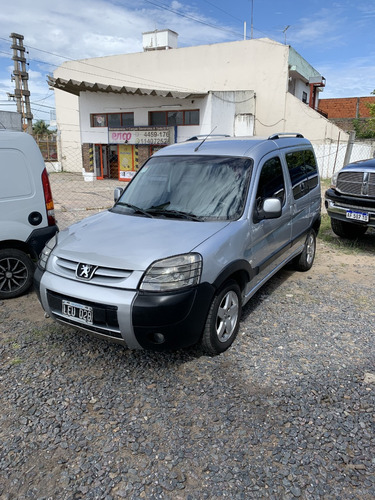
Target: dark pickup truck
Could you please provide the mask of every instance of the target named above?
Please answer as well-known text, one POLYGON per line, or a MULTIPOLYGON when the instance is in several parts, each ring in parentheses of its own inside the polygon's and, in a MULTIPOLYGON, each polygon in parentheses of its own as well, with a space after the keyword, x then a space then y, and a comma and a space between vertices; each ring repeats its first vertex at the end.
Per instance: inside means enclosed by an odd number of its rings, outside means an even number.
POLYGON ((375 158, 348 164, 333 176, 332 181, 331 188, 326 191, 325 196, 325 206, 331 219, 331 226, 334 233, 341 237, 354 239, 362 235, 367 231, 368 227, 375 227, 375 158))

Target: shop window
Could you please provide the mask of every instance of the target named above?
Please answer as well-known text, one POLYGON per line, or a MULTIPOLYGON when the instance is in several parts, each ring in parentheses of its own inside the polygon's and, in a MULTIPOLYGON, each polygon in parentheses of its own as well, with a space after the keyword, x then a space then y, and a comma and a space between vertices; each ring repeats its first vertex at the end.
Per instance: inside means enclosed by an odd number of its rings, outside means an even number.
POLYGON ((121 126, 121 114, 108 114, 108 127, 112 127, 112 128, 121 126))
POLYGON ((129 112, 127 113, 113 113, 95 114, 91 114, 91 126, 94 127, 113 127, 111 128, 120 127, 134 127, 134 113, 129 112))
POLYGON ((93 114, 95 115, 91 115, 92 121, 91 119, 92 127, 106 127, 107 125, 107 115, 105 114, 93 114))
POLYGON ((150 125, 157 126, 166 126, 167 124, 167 113, 165 112, 158 111, 154 112, 150 112, 150 125))
POLYGON ((154 126, 162 126, 195 125, 199 125, 199 110, 180 110, 178 111, 155 111, 149 112, 149 125, 154 126))
POLYGON ((184 112, 182 111, 174 112, 176 111, 170 111, 169 113, 168 111, 167 122, 169 126, 183 125, 184 112))
POLYGON ((134 125, 134 113, 123 113, 121 114, 122 126, 127 127, 133 127, 134 125))
POLYGON ((190 111, 185 111, 185 125, 198 125, 199 123, 199 110, 194 110, 190 111))

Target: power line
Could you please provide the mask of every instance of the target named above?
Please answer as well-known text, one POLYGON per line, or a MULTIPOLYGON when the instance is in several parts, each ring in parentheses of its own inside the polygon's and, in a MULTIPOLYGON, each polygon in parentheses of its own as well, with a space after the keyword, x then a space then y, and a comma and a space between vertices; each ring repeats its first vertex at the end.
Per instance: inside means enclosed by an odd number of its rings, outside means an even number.
POLYGON ((226 32, 242 37, 242 34, 223 28, 216 26, 186 14, 183 14, 175 10, 170 8, 163 4, 159 4, 150 0, 144 0, 144 1, 157 7, 161 9, 166 10, 173 13, 177 15, 199 23, 204 25, 221 31, 226 32))
POLYGON ((218 10, 219 10, 225 14, 242 23, 244 21, 237 18, 228 12, 223 9, 222 9, 216 5, 212 3, 207 0, 202 0, 206 3, 210 5, 218 10))

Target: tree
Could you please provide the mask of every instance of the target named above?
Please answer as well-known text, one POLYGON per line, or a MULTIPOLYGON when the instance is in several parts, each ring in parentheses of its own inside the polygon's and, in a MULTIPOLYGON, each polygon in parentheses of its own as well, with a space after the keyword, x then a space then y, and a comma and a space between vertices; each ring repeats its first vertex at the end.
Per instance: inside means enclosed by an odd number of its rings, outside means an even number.
POLYGON ((32 128, 33 128, 33 134, 36 135, 49 135, 53 133, 52 131, 48 129, 48 127, 44 120, 41 119, 36 121, 32 128))
MULTIPOLYGON (((375 103, 367 103, 366 105, 369 110, 370 118, 366 119, 362 118, 358 118, 353 121, 354 130, 356 131, 356 138, 370 139, 375 138, 375 103)), ((375 89, 370 93, 375 96, 375 89)))

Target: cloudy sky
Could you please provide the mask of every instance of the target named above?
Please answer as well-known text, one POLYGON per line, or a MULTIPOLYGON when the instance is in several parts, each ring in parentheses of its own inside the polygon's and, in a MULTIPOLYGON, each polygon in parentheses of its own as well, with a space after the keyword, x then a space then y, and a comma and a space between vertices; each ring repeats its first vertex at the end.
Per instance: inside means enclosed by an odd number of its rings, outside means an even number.
POLYGON ((43 119, 48 122, 54 105, 53 94, 46 82, 46 75, 53 72, 64 60, 86 58, 142 51, 142 32, 168 28, 179 33, 178 47, 243 40, 245 29, 248 38, 268 37, 279 42, 289 44, 326 78, 326 86, 322 98, 368 96, 375 88, 375 39, 374 35, 375 11, 375 0, 348 0, 299 2, 295 0, 194 0, 188 2, 184 0, 66 0, 59 2, 43 0, 19 0, 15 2, 2 2, 0 21, 0 110, 16 111, 15 104, 9 101, 7 93, 14 91, 14 85, 11 81, 13 66, 10 33, 23 34, 27 55, 33 119, 43 119))

